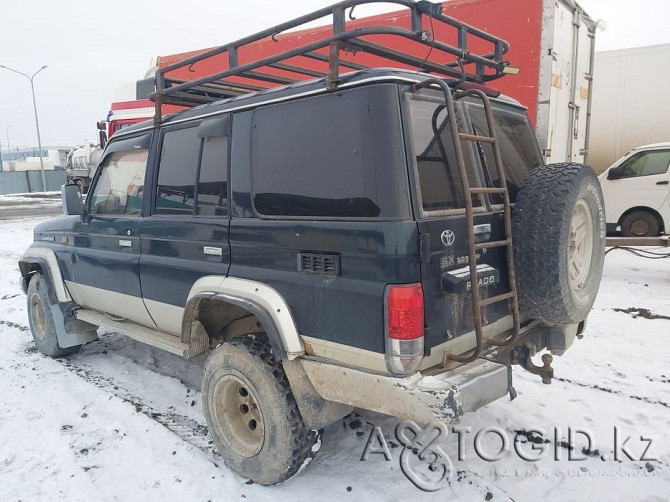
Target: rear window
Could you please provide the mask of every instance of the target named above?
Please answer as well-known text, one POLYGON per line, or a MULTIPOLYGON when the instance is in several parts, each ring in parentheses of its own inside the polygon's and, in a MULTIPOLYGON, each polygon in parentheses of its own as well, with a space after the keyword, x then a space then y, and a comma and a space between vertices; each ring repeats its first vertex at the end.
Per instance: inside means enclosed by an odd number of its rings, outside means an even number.
MULTIPOLYGON (((443 97, 424 95, 409 95, 409 109, 411 121, 413 150, 415 155, 423 210, 427 212, 460 209, 466 207, 460 174, 443 97)), ((493 103, 493 109, 496 133, 510 198, 513 203, 517 194, 530 170, 544 164, 532 129, 525 114, 507 110, 493 103)), ((487 143, 462 141, 462 146, 467 175, 470 187, 502 187, 495 165, 492 145, 487 143)), ((466 114, 461 105, 462 101, 455 104, 463 133, 471 129, 472 133, 483 136, 489 135, 483 106, 476 102, 465 102, 466 114)), ((503 203, 503 196, 498 194, 489 196, 492 204, 503 203)), ((482 206, 483 197, 472 196, 473 207, 482 206)))
MULTIPOLYGON (((514 202, 519 191, 529 171, 542 165, 544 161, 536 146, 536 138, 526 116, 522 114, 501 109, 494 106, 493 113, 495 124, 495 129, 506 179, 506 183, 511 201, 514 202)), ((491 144, 477 142, 475 146, 483 168, 487 187, 502 187, 495 167, 493 149, 491 144)), ((485 114, 482 106, 475 103, 468 103, 467 107, 474 134, 489 136, 485 114)), ((491 195, 492 203, 503 203, 503 195, 491 195)))
MULTIPOLYGON (((443 98, 437 99, 426 96, 410 95, 409 108, 411 122, 413 147, 418 173, 423 211, 437 211, 465 208, 465 200, 459 168, 457 162, 448 118, 443 98)), ((475 168, 476 164, 468 149, 464 148, 465 164, 470 186, 480 186, 479 174, 475 168)), ((473 196, 473 206, 481 206, 481 199, 473 196)))
POLYGON ((375 86, 364 89, 347 91, 258 109, 254 114, 252 156, 253 201, 257 212, 267 216, 353 218, 399 217, 407 214, 409 206, 404 183, 406 179, 402 154, 402 140, 398 110, 397 91, 393 86, 375 86))

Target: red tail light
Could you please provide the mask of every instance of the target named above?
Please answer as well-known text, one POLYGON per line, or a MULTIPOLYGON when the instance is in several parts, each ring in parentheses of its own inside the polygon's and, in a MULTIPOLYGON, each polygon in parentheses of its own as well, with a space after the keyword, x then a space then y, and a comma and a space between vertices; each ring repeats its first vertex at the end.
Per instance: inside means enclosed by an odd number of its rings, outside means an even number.
POLYGON ((412 340, 424 336, 424 304, 422 286, 419 284, 411 285, 392 285, 387 288, 387 337, 399 340, 412 340))

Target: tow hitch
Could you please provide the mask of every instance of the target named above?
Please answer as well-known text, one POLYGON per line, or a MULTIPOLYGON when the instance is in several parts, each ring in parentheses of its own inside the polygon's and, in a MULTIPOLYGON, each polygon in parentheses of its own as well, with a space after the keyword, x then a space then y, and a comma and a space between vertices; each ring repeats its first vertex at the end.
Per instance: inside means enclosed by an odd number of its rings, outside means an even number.
POLYGON ((554 371, 551 365, 553 358, 550 354, 546 354, 542 355, 543 366, 538 366, 533 363, 531 359, 529 346, 524 345, 513 349, 511 356, 511 364, 515 365, 519 365, 530 373, 541 376, 543 384, 551 384, 551 381, 554 375, 554 371))

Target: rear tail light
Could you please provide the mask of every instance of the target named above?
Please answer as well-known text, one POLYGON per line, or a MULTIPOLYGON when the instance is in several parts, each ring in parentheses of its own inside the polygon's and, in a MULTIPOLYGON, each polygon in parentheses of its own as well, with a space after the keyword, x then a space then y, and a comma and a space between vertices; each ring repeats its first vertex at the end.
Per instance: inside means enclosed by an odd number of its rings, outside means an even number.
POLYGON ((395 374, 405 375, 418 371, 424 356, 424 306, 423 291, 420 284, 413 284, 409 285, 389 285, 386 290, 385 304, 386 308, 386 364, 389 371, 395 374))

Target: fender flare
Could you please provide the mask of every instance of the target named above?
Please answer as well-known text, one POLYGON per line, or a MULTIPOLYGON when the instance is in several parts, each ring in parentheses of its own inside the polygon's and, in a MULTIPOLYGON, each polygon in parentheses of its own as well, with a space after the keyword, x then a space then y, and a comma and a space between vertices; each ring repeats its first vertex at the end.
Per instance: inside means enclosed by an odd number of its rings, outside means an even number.
MULTIPOLYGON (((19 268, 25 281, 32 274, 31 265, 38 264, 42 270, 43 273, 47 274, 51 285, 56 295, 58 302, 72 302, 70 295, 65 286, 55 253, 52 249, 42 247, 30 246, 24 253, 19 261, 19 268)), ((27 289, 27 282, 24 283, 27 289)))
MULTIPOLYGON (((292 360, 304 354, 305 350, 288 305, 282 295, 269 285, 259 282, 231 277, 215 276, 207 276, 198 280, 192 287, 187 300, 187 306, 192 302, 205 298, 215 301, 222 301, 243 308, 256 316, 263 326, 273 349, 279 360, 292 360)), ((187 307, 186 312, 191 310, 187 307)))
POLYGON ((57 301, 49 306, 53 317, 56 330, 56 336, 60 347, 67 348, 87 343, 98 339, 96 327, 76 319, 72 312, 76 306, 73 302, 64 284, 55 254, 52 249, 31 247, 24 253, 19 262, 19 266, 27 293, 28 280, 33 273, 32 265, 39 265, 44 276, 51 301, 57 301))

